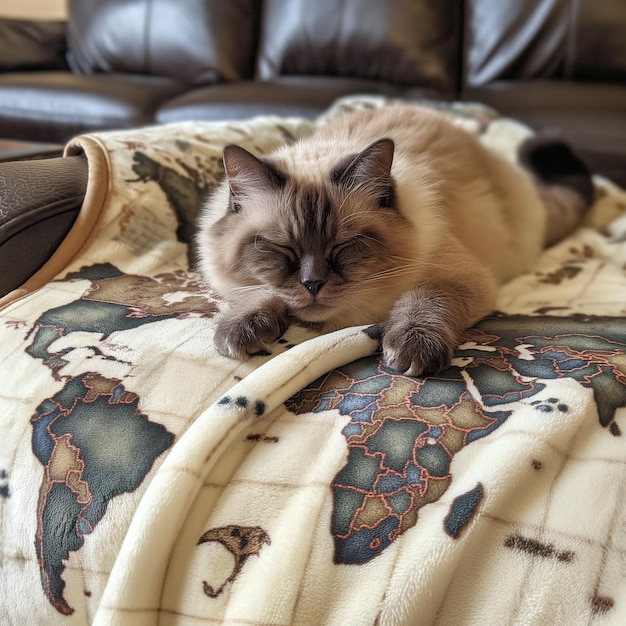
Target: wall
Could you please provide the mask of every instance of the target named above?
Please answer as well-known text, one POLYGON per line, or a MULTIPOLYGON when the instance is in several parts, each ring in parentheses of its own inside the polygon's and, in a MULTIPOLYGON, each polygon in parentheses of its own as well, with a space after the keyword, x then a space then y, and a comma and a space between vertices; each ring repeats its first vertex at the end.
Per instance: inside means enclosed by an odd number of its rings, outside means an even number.
POLYGON ((18 2, 15 0, 0 0, 0 17, 6 17, 27 18, 50 19, 61 19, 66 17, 66 0, 21 0, 18 2))

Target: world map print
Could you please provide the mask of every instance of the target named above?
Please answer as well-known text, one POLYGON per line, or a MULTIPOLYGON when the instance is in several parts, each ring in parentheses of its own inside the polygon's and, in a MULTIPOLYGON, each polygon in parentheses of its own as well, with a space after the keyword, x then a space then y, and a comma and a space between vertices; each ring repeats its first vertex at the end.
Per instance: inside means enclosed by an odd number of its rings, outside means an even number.
MULTIPOLYGON (((608 428, 613 436, 622 436, 614 417, 616 409, 626 406, 626 327, 620 318, 576 316, 568 318, 494 315, 469 330, 455 356, 455 364, 437 377, 418 379, 395 374, 374 357, 365 358, 323 376, 290 399, 286 408, 297 414, 335 410, 351 419, 343 431, 348 443, 348 461, 334 478, 331 533, 334 539, 336 563, 362 564, 377 556, 417 522, 421 507, 440 499, 454 479, 450 469, 455 453, 500 427, 513 413, 506 406, 524 400, 542 414, 568 411, 558 398, 531 399, 550 385, 548 381, 569 376, 594 392, 600 426, 608 428)), ((444 532, 458 538, 482 499, 484 487, 479 484, 455 500, 444 523, 444 532)))
POLYGON ((118 495, 135 491, 143 481, 158 457, 174 443, 174 435, 141 411, 141 398, 135 393, 127 390, 121 380, 93 371, 86 371, 78 375, 63 375, 74 347, 55 347, 56 341, 73 333, 93 333, 93 345, 81 345, 80 349, 109 360, 115 358, 102 352, 101 345, 114 332, 129 330, 164 319, 183 319, 192 313, 211 317, 216 311, 215 305, 196 293, 197 286, 182 272, 153 277, 124 274, 111 264, 98 264, 68 275, 65 280, 88 280, 92 284, 78 300, 42 313, 29 332, 26 352, 49 368, 54 379, 63 382, 61 390, 41 402, 32 418, 32 450, 44 469, 38 500, 35 544, 43 589, 50 603, 63 615, 75 612, 65 599, 63 574, 70 552, 80 550, 85 540, 104 516, 109 502, 118 495), (165 297, 174 290, 188 294, 173 301, 165 297))

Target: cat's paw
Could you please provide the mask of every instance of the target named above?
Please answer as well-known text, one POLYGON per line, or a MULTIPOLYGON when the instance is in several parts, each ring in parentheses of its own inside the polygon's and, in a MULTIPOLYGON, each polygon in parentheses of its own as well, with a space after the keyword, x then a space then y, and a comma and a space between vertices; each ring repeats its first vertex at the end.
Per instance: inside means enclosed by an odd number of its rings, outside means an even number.
POLYGON ((271 344, 283 334, 289 325, 289 321, 285 305, 278 300, 274 299, 257 308, 235 309, 222 314, 218 321, 214 338, 214 343, 217 350, 222 355, 243 361, 254 355, 271 353, 271 344))
POLYGON ((400 373, 410 376, 427 376, 436 374, 450 366, 455 346, 441 334, 432 329, 398 323, 388 322, 384 328, 382 341, 383 361, 386 366, 400 373))

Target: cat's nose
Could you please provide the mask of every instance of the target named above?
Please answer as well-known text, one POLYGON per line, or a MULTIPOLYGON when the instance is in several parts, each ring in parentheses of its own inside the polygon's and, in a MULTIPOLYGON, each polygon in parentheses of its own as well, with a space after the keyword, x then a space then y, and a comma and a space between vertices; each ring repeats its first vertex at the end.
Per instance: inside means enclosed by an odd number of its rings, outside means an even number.
POLYGON ((302 283, 313 296, 317 295, 325 283, 325 281, 317 280, 303 280, 302 283))

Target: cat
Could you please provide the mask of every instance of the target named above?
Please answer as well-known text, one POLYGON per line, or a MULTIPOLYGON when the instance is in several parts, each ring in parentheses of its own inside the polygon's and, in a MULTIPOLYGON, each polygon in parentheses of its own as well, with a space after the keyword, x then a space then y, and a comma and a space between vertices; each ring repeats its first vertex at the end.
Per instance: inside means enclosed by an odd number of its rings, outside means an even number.
POLYGON ((543 181, 484 146, 475 135, 455 125, 441 113, 418 105, 401 104, 339 115, 310 135, 261 159, 237 145, 227 146, 222 153, 226 177, 201 211, 196 241, 199 270, 206 281, 230 306, 219 316, 214 341, 219 354, 242 360, 256 353, 265 353, 293 321, 327 331, 355 325, 382 323, 382 358, 387 367, 410 376, 434 375, 448 366, 465 329, 494 310, 496 286, 530 270, 544 246, 563 237, 576 226, 592 198, 591 173, 564 143, 530 140, 521 156, 530 170, 544 169, 543 181))

